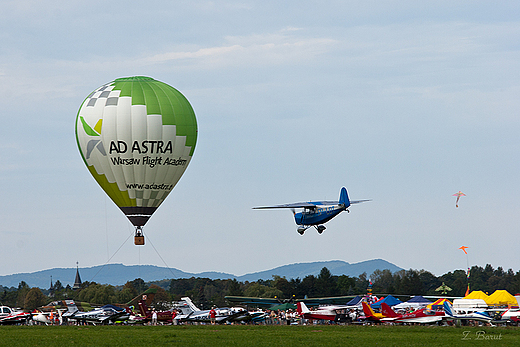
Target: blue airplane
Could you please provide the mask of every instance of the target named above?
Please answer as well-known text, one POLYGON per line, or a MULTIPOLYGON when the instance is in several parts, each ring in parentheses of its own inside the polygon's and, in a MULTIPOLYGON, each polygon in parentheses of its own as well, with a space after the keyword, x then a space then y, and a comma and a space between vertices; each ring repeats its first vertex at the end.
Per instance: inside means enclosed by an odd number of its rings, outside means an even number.
POLYGON ((345 211, 349 212, 348 208, 353 204, 369 201, 371 200, 364 200, 350 201, 346 188, 344 186, 340 192, 339 201, 324 201, 304 202, 270 206, 259 207, 255 207, 252 209, 270 209, 287 208, 291 209, 294 215, 295 221, 298 226, 297 231, 300 235, 304 235, 305 230, 313 226, 320 235, 326 228, 323 224, 327 222, 342 212, 345 211), (296 213, 295 208, 303 208, 303 211, 296 213))

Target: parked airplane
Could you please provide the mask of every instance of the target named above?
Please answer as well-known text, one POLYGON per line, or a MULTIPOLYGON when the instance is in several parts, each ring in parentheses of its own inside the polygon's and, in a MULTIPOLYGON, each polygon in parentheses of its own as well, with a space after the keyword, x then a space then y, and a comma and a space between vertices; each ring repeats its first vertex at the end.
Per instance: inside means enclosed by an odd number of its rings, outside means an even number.
POLYGON ((342 212, 345 211, 349 212, 348 209, 351 205, 371 200, 364 200, 350 201, 346 188, 344 186, 340 192, 339 201, 326 201, 304 202, 270 206, 258 207, 254 207, 254 209, 267 209, 288 208, 292 210, 294 215, 295 221, 298 226, 296 231, 301 235, 303 235, 305 231, 312 226, 321 234, 326 228, 323 224, 327 222, 342 212), (295 208, 302 208, 303 212, 296 213, 295 208))
MULTIPOLYGON (((153 311, 149 309, 146 303, 147 295, 143 295, 143 297, 140 301, 138 305, 139 305, 139 310, 142 316, 133 320, 136 322, 147 322, 152 320, 153 311)), ((156 311, 157 315, 157 322, 162 322, 171 323, 173 320, 172 316, 174 312, 166 310, 168 311, 156 311)))
MULTIPOLYGON (((183 309, 183 314, 175 317, 175 320, 181 321, 200 322, 211 322, 210 315, 210 310, 201 310, 196 307, 189 297, 184 297, 180 299, 186 303, 188 310, 184 311, 183 309)), ((254 317, 250 317, 249 312, 243 308, 235 307, 230 308, 216 308, 215 311, 216 311, 215 322, 219 323, 232 322, 245 321, 250 320, 254 317)))
POLYGON ((328 320, 335 321, 337 317, 336 311, 332 309, 326 308, 319 309, 312 311, 308 309, 304 302, 297 302, 297 311, 299 315, 305 319, 328 320))
POLYGON ((26 312, 20 311, 15 310, 7 306, 0 306, 0 324, 26 324, 31 318, 31 314, 26 312))
POLYGON ((397 314, 387 303, 382 303, 381 306, 382 313, 387 317, 382 319, 384 321, 396 322, 401 323, 416 323, 425 324, 438 322, 445 318, 445 313, 442 311, 435 311, 430 309, 424 308, 415 311, 410 313, 402 314, 397 314))
POLYGON ((55 311, 42 312, 41 310, 35 310, 31 313, 32 315, 32 320, 39 323, 43 323, 46 325, 53 324, 58 320, 61 325, 62 319, 62 313, 68 311, 65 309, 58 309, 55 311))
POLYGON ((444 309, 446 316, 446 318, 458 320, 474 320, 486 322, 490 322, 494 319, 487 313, 489 312, 481 311, 474 312, 459 314, 454 312, 453 307, 447 300, 444 304, 444 309))
POLYGON ((127 319, 129 318, 130 314, 128 310, 112 305, 105 305, 99 308, 86 312, 79 311, 73 300, 67 300, 68 307, 68 311, 61 316, 69 321, 87 322, 94 324, 108 324, 127 319))

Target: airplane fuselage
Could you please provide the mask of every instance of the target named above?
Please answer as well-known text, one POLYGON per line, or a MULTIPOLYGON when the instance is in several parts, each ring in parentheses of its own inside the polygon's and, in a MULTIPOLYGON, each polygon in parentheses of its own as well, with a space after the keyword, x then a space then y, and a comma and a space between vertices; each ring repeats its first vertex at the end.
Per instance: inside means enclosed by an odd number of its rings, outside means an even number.
POLYGON ((438 322, 445 318, 445 313, 442 311, 438 311, 424 310, 422 309, 417 311, 403 315, 395 320, 395 322, 408 323, 421 323, 421 324, 438 322))
POLYGON ((297 225, 303 225, 308 226, 324 224, 336 216, 340 213, 346 210, 344 205, 324 205, 322 206, 318 206, 313 210, 307 209, 302 212, 295 213, 294 217, 297 225))

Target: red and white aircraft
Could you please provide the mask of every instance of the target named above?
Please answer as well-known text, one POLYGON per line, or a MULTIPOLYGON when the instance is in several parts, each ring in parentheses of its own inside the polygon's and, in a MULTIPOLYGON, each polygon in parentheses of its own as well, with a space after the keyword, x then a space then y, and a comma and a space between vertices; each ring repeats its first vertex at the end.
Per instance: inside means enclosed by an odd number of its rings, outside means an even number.
POLYGON ((397 314, 387 303, 382 303, 381 306, 382 313, 387 317, 381 320, 388 322, 411 323, 418 323, 425 324, 438 322, 446 317, 444 311, 436 311, 425 308, 417 310, 413 312, 404 314, 405 315, 397 314))
POLYGON ((28 323, 26 322, 32 318, 31 314, 26 312, 14 310, 7 306, 0 306, 0 324, 17 324, 21 323, 23 324, 28 323))
POLYGON ((320 309, 312 311, 308 309, 306 305, 302 302, 297 302, 297 313, 303 318, 308 319, 325 320, 329 320, 333 321, 336 320, 337 314, 335 310, 329 309, 320 309))

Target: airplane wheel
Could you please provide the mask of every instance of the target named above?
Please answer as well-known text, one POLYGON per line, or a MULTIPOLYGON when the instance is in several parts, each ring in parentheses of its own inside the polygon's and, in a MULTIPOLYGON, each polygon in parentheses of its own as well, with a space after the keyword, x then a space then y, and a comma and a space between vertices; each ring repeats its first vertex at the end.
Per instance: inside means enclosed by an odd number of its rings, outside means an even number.
POLYGON ((304 231, 297 231, 300 235, 304 235, 304 231))

